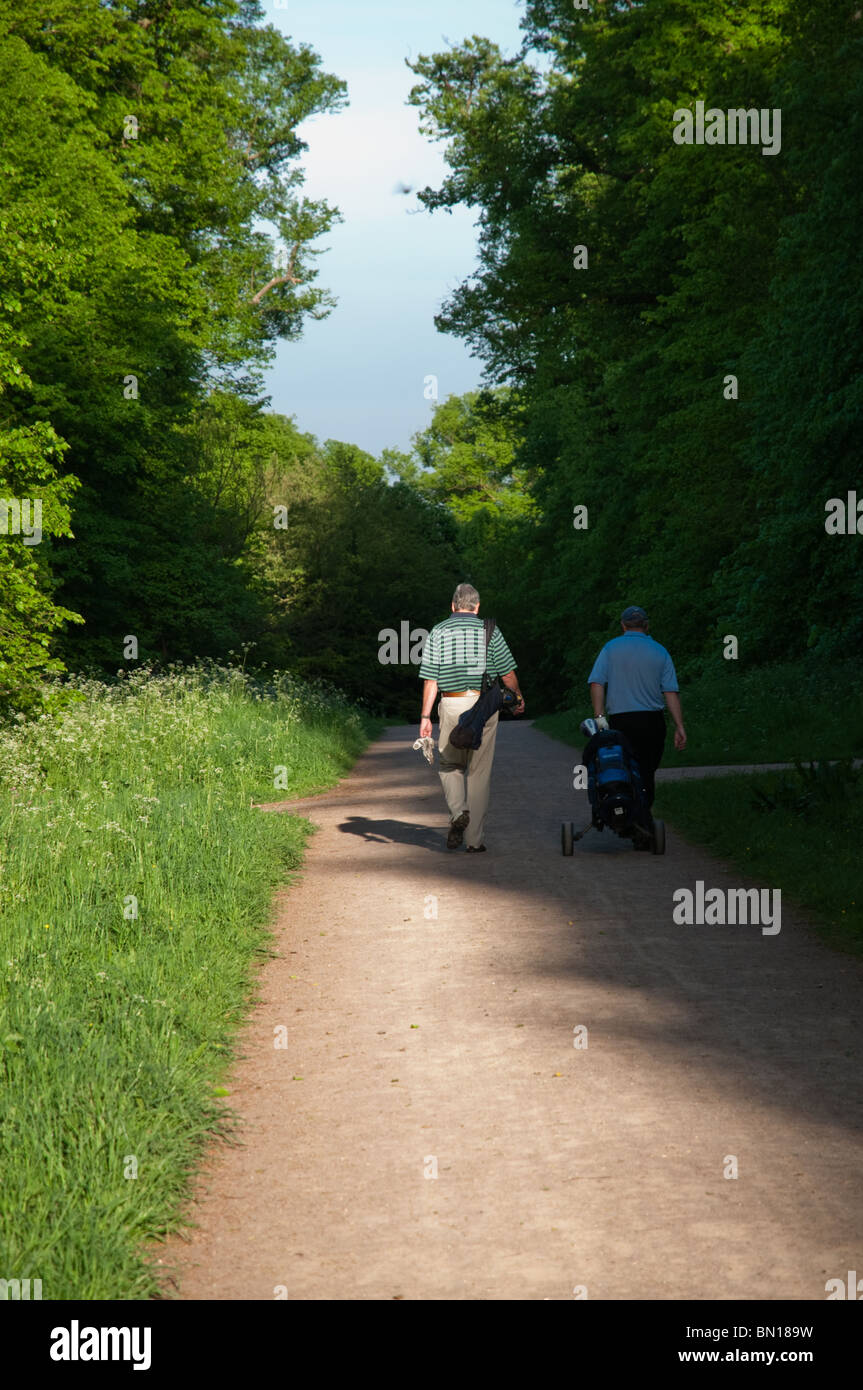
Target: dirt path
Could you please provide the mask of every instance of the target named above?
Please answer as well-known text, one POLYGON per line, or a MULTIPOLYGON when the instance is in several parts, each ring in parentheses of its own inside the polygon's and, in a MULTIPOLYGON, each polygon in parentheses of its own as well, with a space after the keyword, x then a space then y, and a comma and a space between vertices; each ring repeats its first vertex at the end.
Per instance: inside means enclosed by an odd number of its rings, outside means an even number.
MULTIPOLYGON (((664 781, 700 779, 711 777, 718 777, 743 773, 748 774, 790 770, 794 768, 795 763, 764 763, 760 764, 709 765, 659 769, 656 775, 657 783, 664 781)), ((855 759, 851 761, 855 767, 863 766, 863 760, 855 759)), ((827 760, 834 763, 838 760, 827 760)))
POLYGON ((303 879, 278 898, 278 959, 265 966, 230 1100, 244 1118, 244 1145, 215 1150, 202 1176, 191 1240, 172 1240, 162 1254, 186 1299, 272 1299, 281 1285, 290 1299, 568 1299, 581 1286, 591 1299, 824 1299, 826 1280, 863 1267, 863 1165, 860 1025, 863 965, 822 949, 786 911, 778 936, 763 936, 758 927, 677 927, 670 918, 675 887, 749 885, 669 831, 667 856, 636 854, 621 840, 592 832, 567 860, 560 852, 560 820, 587 821, 586 795, 570 790, 576 751, 515 722, 500 728, 485 856, 445 851, 443 802, 437 777, 409 746, 415 730, 391 727, 335 792, 300 806, 321 827, 310 843, 303 879), (275 1029, 287 1028, 287 1049, 274 1048, 275 1029), (587 1027, 587 1048, 574 1048, 577 1027, 587 1027))

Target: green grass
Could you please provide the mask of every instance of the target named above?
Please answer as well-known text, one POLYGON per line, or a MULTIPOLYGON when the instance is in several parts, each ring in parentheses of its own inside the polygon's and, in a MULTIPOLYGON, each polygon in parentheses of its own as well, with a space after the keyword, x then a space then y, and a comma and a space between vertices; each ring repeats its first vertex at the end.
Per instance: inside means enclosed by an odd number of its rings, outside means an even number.
POLYGON ((41 1279, 43 1299, 141 1299, 159 1291, 143 1246, 177 1227, 190 1176, 211 1136, 230 1130, 230 1113, 220 1095, 237 1028, 254 994, 255 965, 268 953, 272 893, 300 863, 310 825, 297 817, 253 811, 250 802, 286 799, 330 786, 347 771, 374 729, 335 693, 278 675, 264 684, 237 670, 207 666, 154 677, 142 671, 112 687, 86 680, 64 714, 0 731, 0 969, 4 982, 0 1012, 0 1132, 4 1159, 0 1184, 0 1278, 41 1279), (288 790, 274 788, 275 768, 287 767, 288 790))
POLYGON ((809 771, 736 775, 659 785, 654 810, 694 842, 733 862, 739 869, 767 887, 782 889, 784 907, 798 906, 832 947, 856 954, 863 954, 863 885, 860 872, 860 846, 863 841, 863 773, 855 775, 840 766, 814 780, 809 771))
MULTIPOLYGON (((682 754, 673 749, 670 726, 663 767, 752 763, 788 762, 863 755, 863 671, 859 663, 843 663, 816 670, 794 663, 741 671, 734 662, 722 662, 719 667, 690 682, 681 681, 681 698, 689 745, 682 754)), ((586 684, 584 707, 538 717, 535 727, 562 741, 581 748, 584 743, 578 724, 591 712, 586 684)))

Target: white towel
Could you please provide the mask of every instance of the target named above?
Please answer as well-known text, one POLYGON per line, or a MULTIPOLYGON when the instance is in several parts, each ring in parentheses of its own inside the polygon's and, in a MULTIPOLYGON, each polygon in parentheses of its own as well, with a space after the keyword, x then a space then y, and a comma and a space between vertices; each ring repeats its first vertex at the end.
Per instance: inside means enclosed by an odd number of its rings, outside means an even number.
POLYGON ((428 763, 432 765, 434 758, 435 741, 430 735, 416 740, 411 747, 415 750, 420 750, 428 763))

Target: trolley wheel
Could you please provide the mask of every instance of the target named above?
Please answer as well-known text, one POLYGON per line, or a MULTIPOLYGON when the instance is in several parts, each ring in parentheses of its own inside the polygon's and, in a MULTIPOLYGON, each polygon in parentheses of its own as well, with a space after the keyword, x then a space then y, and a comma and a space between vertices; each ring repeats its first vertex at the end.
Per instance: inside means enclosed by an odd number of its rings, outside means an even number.
POLYGON ((653 854, 660 855, 665 853, 665 826, 663 820, 655 820, 652 844, 653 854))
POLYGON ((561 828, 562 850, 563 855, 568 856, 572 856, 573 852, 574 830, 574 826, 572 822, 562 822, 561 828))

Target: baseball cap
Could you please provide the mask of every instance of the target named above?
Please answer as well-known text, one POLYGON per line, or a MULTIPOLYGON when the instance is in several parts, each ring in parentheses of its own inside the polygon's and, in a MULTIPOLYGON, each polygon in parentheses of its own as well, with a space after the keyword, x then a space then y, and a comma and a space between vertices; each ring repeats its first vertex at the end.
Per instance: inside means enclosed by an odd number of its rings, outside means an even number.
POLYGON ((625 609, 621 615, 621 620, 623 623, 639 621, 644 622, 648 621, 647 615, 644 609, 639 606, 630 606, 625 609))

